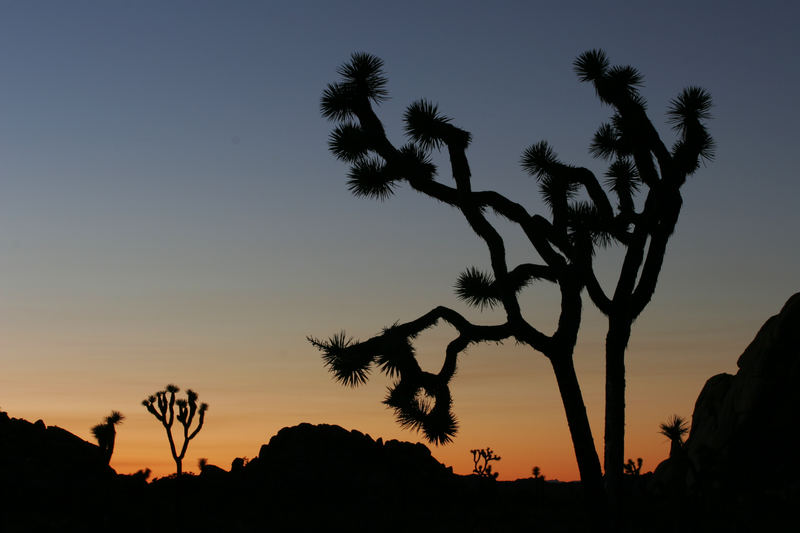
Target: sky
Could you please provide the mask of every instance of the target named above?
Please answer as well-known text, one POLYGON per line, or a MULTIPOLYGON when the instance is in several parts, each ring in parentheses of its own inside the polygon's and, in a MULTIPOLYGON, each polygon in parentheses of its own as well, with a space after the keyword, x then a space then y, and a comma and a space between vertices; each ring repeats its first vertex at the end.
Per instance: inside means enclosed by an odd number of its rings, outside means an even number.
MULTIPOLYGON (((611 113, 572 72, 572 60, 583 51, 602 47, 614 64, 632 64, 643 73, 650 117, 669 145, 673 138, 664 113, 681 88, 696 84, 712 92, 715 104, 709 128, 717 143, 716 159, 694 174, 683 189, 684 205, 653 300, 634 326, 628 352, 626 457, 642 457, 647 471, 667 456, 669 446, 657 426, 674 413, 689 417, 704 381, 718 372, 736 372, 736 360, 760 327, 800 286, 798 183, 794 154, 800 141, 797 5, 792 2, 445 2, 382 2, 36 1, 0 3, 0 407, 12 416, 57 425, 91 441, 90 428, 115 409, 125 414, 111 464, 121 473, 148 467, 161 476, 174 469, 162 428, 139 402, 168 383, 194 389, 210 405, 205 426, 189 447, 184 469, 196 471, 199 457, 227 468, 234 457, 252 457, 281 428, 303 422, 338 424, 373 436, 418 441, 422 436, 400 429, 382 402, 389 379, 376 373, 366 386, 349 390, 334 381, 306 336, 326 337, 342 330, 363 340, 396 321, 411 321, 439 304, 455 308, 476 322, 491 323, 501 316, 467 309, 453 294, 454 279, 468 266, 488 267, 488 252, 457 211, 403 188, 386 203, 355 198, 346 190, 347 167, 326 150, 331 125, 319 115, 320 94, 353 51, 369 52, 384 59, 392 98, 378 109, 393 142, 403 144, 402 112, 412 101, 426 97, 474 137, 468 152, 475 189, 494 189, 544 215, 536 184, 518 165, 524 148, 546 138, 563 159, 603 174, 605 166, 586 151, 593 132, 611 113)), ((527 477, 535 465, 549 478, 577 479, 577 469, 552 369, 540 353, 511 344, 474 346, 463 356, 452 389, 461 429, 451 445, 431 448, 435 457, 464 475, 472 470, 470 449, 491 446, 500 456, 500 480, 527 477)), ((602 457, 605 322, 587 299, 575 360, 598 451, 602 457)), ((543 283, 522 295, 524 314, 536 327, 551 333, 557 318, 557 292, 543 283)), ((423 367, 437 369, 453 330, 442 325, 421 335, 417 345, 423 367)), ((535 261, 519 230, 500 221, 512 261, 535 261)), ((600 251, 597 269, 608 291, 619 269, 620 249, 600 251)))

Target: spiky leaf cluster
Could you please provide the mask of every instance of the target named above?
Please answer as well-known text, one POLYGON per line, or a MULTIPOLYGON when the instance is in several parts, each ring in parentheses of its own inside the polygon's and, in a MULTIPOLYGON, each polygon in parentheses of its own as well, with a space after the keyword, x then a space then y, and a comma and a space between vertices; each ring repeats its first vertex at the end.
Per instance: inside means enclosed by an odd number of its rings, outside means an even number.
POLYGON ((338 72, 343 79, 339 82, 328 84, 323 93, 321 104, 321 110, 324 117, 336 121, 342 121, 352 118, 357 110, 370 102, 378 103, 389 97, 386 89, 387 79, 383 72, 383 61, 379 58, 370 54, 362 53, 354 53, 351 57, 350 61, 339 68, 338 72))
POLYGON ((586 52, 577 57, 573 63, 575 71, 578 75, 580 80, 584 82, 593 82, 604 77, 609 67, 609 61, 605 51, 598 49, 593 49, 586 52))
POLYGON ((387 199, 394 193, 395 185, 394 183, 395 179, 387 170, 386 164, 380 159, 376 157, 359 159, 353 164, 347 177, 347 188, 354 196, 359 197, 374 198, 382 201, 387 199))
POLYGON ((406 134, 424 150, 439 149, 446 143, 456 144, 465 149, 471 141, 471 135, 467 132, 452 125, 450 118, 439 113, 437 105, 425 100, 420 100, 411 104, 406 110, 404 116, 406 134))
POLYGON ((629 66, 615 66, 611 67, 607 55, 601 50, 594 49, 583 53, 574 61, 573 66, 576 73, 581 81, 592 83, 600 100, 609 105, 633 104, 643 109, 646 103, 639 93, 638 88, 643 84, 643 77, 637 69, 629 66))
POLYGON ((459 275, 455 285, 455 290, 457 297, 470 305, 478 308, 482 310, 485 308, 493 308, 500 303, 500 295, 495 285, 495 281, 492 275, 484 272, 474 267, 470 267, 459 275))
POLYGON ((680 136, 672 151, 676 162, 687 175, 695 172, 703 160, 710 161, 714 158, 715 143, 702 122, 711 118, 710 110, 712 106, 711 95, 705 90, 698 87, 688 87, 677 97, 670 102, 670 107, 668 111, 668 119, 680 136))
POLYGON ((684 435, 688 433, 689 430, 687 422, 684 418, 674 414, 667 422, 661 423, 659 427, 660 429, 659 433, 663 435, 672 441, 682 442, 684 435))
POLYGON ((405 375, 388 390, 384 403, 393 409, 397 420, 401 427, 422 432, 428 441, 437 445, 450 443, 458 429, 458 423, 452 411, 452 401, 447 383, 423 384, 422 378, 426 377, 429 382, 433 380, 439 381, 436 376, 420 372, 414 376, 405 375))
POLYGON ((585 201, 570 203, 568 210, 567 219, 568 234, 574 246, 587 248, 592 255, 596 246, 606 247, 613 241, 612 221, 603 217, 592 203, 585 201))
MULTIPOLYGON (((417 362, 411 339, 419 333, 419 329, 401 331, 396 325, 385 329, 380 335, 363 342, 355 341, 342 332, 322 341, 309 336, 309 341, 322 352, 323 360, 337 381, 349 386, 355 386, 365 383, 369 375, 372 363, 377 365, 382 373, 398 379, 390 389, 384 403, 394 410, 396 418, 402 427, 420 431, 431 443, 440 444, 449 442, 457 430, 457 423, 451 409, 451 402, 447 376, 439 376, 422 371, 417 362)), ((433 325, 435 321, 423 325, 422 330, 433 325)))
POLYGON ((639 190, 641 183, 638 171, 633 161, 628 158, 620 158, 613 162, 609 167, 605 175, 606 177, 604 183, 610 190, 616 194, 619 200, 619 208, 621 212, 629 213, 634 211, 634 207, 633 198, 639 190))
POLYGON ((335 127, 329 138, 329 149, 340 160, 351 163, 359 161, 366 157, 371 147, 369 137, 360 126, 350 122, 346 122, 335 127))
POLYGON ((576 194, 580 184, 573 179, 573 172, 574 168, 561 162, 551 146, 545 141, 541 141, 525 149, 521 163, 523 168, 538 180, 542 197, 549 207, 554 210, 562 206, 576 194))
POLYGON ((325 340, 308 337, 309 341, 322 352, 322 357, 325 365, 333 374, 336 380, 347 386, 354 387, 366 383, 370 371, 370 367, 375 355, 362 344, 347 336, 345 332, 341 331, 325 340))

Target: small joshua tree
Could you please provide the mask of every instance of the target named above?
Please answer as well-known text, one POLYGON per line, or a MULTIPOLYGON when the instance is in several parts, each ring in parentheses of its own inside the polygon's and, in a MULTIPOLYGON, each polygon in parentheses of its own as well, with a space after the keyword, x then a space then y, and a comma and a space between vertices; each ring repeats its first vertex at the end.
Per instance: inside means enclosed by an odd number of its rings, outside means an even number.
POLYGON ((683 448, 683 438, 689 431, 686 420, 684 418, 674 414, 667 422, 660 424, 660 433, 668 438, 671 442, 670 451, 670 458, 674 458, 677 457, 683 448))
POLYGON ((97 441, 98 445, 102 452, 105 462, 109 464, 114 451, 116 431, 115 426, 121 423, 125 418, 119 411, 112 411, 110 415, 106 418, 104 422, 91 428, 92 433, 97 441))
POLYGON ((497 461, 501 460, 501 457, 495 455, 491 448, 488 447, 484 449, 476 449, 470 450, 473 457, 474 466, 473 473, 481 477, 486 477, 495 479, 500 475, 496 472, 492 472, 492 467, 489 463, 492 461, 497 461))
POLYGON ((533 479, 543 481, 545 480, 545 476, 541 474, 541 470, 539 466, 534 466, 532 470, 533 479))
POLYGON ((162 423, 166 431, 171 453, 176 464, 176 472, 179 477, 182 473, 182 461, 185 456, 189 443, 199 432, 203 426, 205 414, 209 404, 203 403, 198 406, 197 402, 198 396, 193 390, 187 389, 187 399, 176 399, 175 395, 180 389, 171 383, 165 389, 154 394, 145 399, 142 403, 151 414, 162 423), (183 444, 178 454, 172 434, 172 426, 176 417, 183 427, 183 444), (196 414, 198 414, 197 425, 194 430, 190 432, 190 427, 194 420, 196 414), (177 416, 175 414, 175 405, 179 406, 177 416))
POLYGON ((624 466, 624 473, 628 475, 639 476, 643 463, 643 459, 641 458, 637 458, 636 462, 629 458, 627 462, 624 466))

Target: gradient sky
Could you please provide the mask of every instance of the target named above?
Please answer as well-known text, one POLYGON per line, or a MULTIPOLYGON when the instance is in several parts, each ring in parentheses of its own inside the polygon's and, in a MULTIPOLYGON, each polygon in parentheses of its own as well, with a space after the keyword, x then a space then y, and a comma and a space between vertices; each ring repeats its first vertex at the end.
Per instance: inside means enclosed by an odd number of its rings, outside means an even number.
MULTIPOLYGON (((401 111, 413 100, 426 96, 475 137, 469 154, 476 188, 493 188, 544 214, 535 183, 519 167, 520 154, 530 144, 547 138, 564 159, 603 172, 603 165, 586 154, 591 135, 609 113, 572 71, 571 61, 585 49, 605 48, 613 63, 630 64, 642 70, 651 118, 668 142, 673 138, 663 119, 669 100, 687 85, 701 85, 712 92, 717 159, 697 173, 684 188, 684 208, 653 301, 635 325, 628 353, 628 407, 626 457, 643 457, 648 471, 669 453, 657 425, 675 412, 688 417, 705 379, 721 371, 735 372, 737 358, 763 322, 799 289, 800 256, 797 163, 800 80, 798 14, 795 2, 522 2, 354 2, 56 1, 0 2, 0 407, 12 416, 45 420, 91 441, 90 429, 113 409, 125 413, 112 463, 121 473, 149 467, 160 476, 173 468, 162 429, 139 402, 169 382, 195 389, 210 406, 206 426, 190 447, 185 466, 194 471, 200 456, 227 468, 234 456, 252 457, 277 429, 301 422, 334 423, 379 437, 417 441, 416 433, 400 430, 381 402, 388 380, 377 374, 367 386, 352 391, 333 382, 305 335, 326 336, 342 330, 364 339, 397 320, 409 321, 441 303, 488 324, 496 315, 465 310, 451 289, 464 267, 488 265, 487 251, 458 212, 405 189, 385 203, 353 198, 344 187, 347 168, 326 151, 330 125, 319 114, 320 93, 352 51, 372 52, 385 60, 392 99, 379 109, 392 139, 402 143, 401 111)), ((553 373, 542 355, 510 344, 471 347, 452 386, 461 429, 454 443, 432 451, 460 474, 471 471, 470 448, 490 446, 504 458, 495 468, 504 480, 528 476, 535 464, 550 478, 576 479, 577 470, 553 373)), ((602 455, 604 320, 585 298, 587 308, 575 358, 597 445, 602 455)), ((524 295, 525 315, 540 328, 551 332, 556 318, 556 290, 541 284, 524 295)), ((452 331, 442 327, 420 336, 422 363, 436 369, 452 331)), ((511 260, 532 260, 519 231, 505 224, 511 260)), ((619 250, 602 251, 597 263, 607 287, 619 266, 619 250)))

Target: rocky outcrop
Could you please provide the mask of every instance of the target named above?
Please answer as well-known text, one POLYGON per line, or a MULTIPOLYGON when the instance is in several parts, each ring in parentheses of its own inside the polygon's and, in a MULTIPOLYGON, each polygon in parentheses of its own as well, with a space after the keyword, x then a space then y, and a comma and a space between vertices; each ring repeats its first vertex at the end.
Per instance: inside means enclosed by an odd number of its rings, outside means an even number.
POLYGON ((57 426, 47 426, 40 420, 34 423, 21 419, 11 418, 4 412, 0 412, 0 486, 6 489, 26 489, 84 487, 108 480, 114 477, 115 473, 105 462, 100 448, 57 426))
POLYGON ((687 483, 720 487, 767 486, 779 489, 796 481, 800 472, 800 456, 796 453, 800 435, 800 292, 788 300, 781 311, 766 322, 738 360, 736 375, 720 374, 709 379, 698 397, 693 414, 690 436, 684 447, 693 468, 687 473, 687 483))
POLYGON ((366 487, 380 482, 395 485, 411 481, 416 485, 428 481, 440 480, 452 475, 452 469, 446 467, 434 459, 426 445, 392 440, 384 443, 381 438, 374 440, 369 436, 355 430, 349 431, 335 425, 302 423, 296 426, 281 429, 269 442, 261 447, 258 457, 246 465, 250 472, 259 472, 273 479, 292 479, 294 483, 305 484, 312 481, 316 484, 325 483, 366 487))

